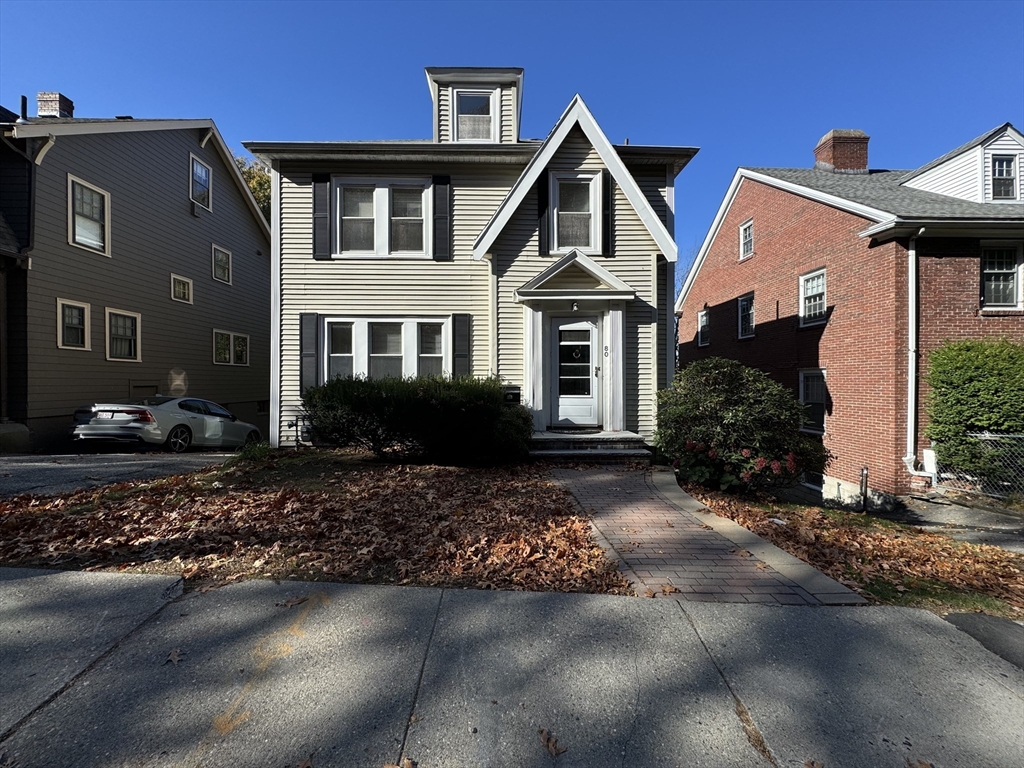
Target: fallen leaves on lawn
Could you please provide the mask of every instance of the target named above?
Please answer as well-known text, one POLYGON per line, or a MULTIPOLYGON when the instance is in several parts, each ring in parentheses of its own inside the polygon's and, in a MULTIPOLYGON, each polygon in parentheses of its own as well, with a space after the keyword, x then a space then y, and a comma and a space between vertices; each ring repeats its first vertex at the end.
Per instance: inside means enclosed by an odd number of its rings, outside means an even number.
POLYGON ((538 732, 540 736, 541 742, 544 747, 552 757, 557 757, 568 750, 564 747, 559 747, 557 739, 545 729, 541 728, 538 732))
POLYGON ((7 565, 124 570, 182 574, 190 585, 203 591, 245 577, 279 578, 515 590, 629 594, 628 583, 592 539, 588 520, 580 515, 571 494, 550 480, 544 468, 527 466, 498 469, 473 469, 412 465, 358 465, 342 462, 332 451, 313 451, 218 475, 210 470, 160 481, 125 483, 55 497, 23 496, 0 500, 0 563, 7 565), (219 477, 224 487, 216 490, 210 481, 219 477))
POLYGON ((795 506, 782 509, 770 501, 753 501, 688 485, 685 490, 720 516, 729 518, 837 580, 856 588, 878 581, 886 582, 902 593, 916 581, 942 583, 951 589, 975 592, 998 598, 1014 606, 1024 608, 1024 556, 993 546, 968 544, 918 529, 885 527, 858 513, 827 512, 814 506, 795 506), (784 512, 790 524, 778 525, 771 520, 784 512))

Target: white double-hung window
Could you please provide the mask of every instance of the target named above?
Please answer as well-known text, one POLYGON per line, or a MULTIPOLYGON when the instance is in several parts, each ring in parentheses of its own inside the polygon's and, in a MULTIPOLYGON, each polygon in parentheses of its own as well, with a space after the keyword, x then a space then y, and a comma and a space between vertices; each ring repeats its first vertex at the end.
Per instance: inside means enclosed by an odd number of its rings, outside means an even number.
POLYGON ((801 326, 818 324, 827 321, 826 271, 823 269, 801 276, 799 283, 800 291, 799 317, 801 326))
POLYGON ((498 89, 482 89, 454 88, 453 93, 453 110, 452 131, 455 142, 498 142, 499 93, 498 89))
POLYGON ((427 317, 405 318, 327 317, 324 335, 323 376, 327 380, 337 377, 398 378, 444 375, 452 370, 451 332, 451 317, 427 317))
POLYGON ((600 214, 601 210, 601 174, 592 172, 551 173, 551 187, 550 192, 554 221, 551 230, 551 252, 566 252, 577 249, 585 253, 599 253, 601 248, 600 214))
POLYGON ((403 179, 357 178, 334 178, 334 191, 337 234, 333 249, 335 254, 346 256, 371 257, 389 256, 408 257, 429 257, 431 253, 431 179, 426 177, 403 179))
POLYGON ((102 189, 69 174, 68 179, 68 240, 70 244, 108 256, 111 256, 110 241, 110 195, 102 189))
POLYGON ((1020 244, 1006 243, 983 247, 981 264, 982 274, 982 299, 984 308, 1024 308, 1024 289, 1022 289, 1022 278, 1024 278, 1024 259, 1021 254, 1024 249, 1020 244))
POLYGON ((1003 156, 997 155, 992 158, 992 199, 997 200, 1017 200, 1017 181, 1015 167, 1016 156, 1011 155, 1003 156))

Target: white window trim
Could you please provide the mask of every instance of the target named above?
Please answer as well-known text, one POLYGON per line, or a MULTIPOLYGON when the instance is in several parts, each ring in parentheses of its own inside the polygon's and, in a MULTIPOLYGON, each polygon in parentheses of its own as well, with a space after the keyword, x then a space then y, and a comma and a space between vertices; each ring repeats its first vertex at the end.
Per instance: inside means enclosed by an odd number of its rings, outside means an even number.
POLYGON ((91 308, 90 304, 68 299, 56 298, 57 314, 57 347, 60 349, 66 349, 80 351, 91 351, 91 308), (64 328, 63 317, 63 308, 65 305, 78 307, 84 309, 84 346, 80 346, 65 345, 63 342, 63 332, 64 328))
POLYGON ((194 293, 193 292, 193 282, 191 279, 172 273, 170 275, 170 296, 172 300, 181 303, 193 304, 194 293), (188 300, 181 299, 176 297, 174 291, 174 284, 176 280, 186 283, 188 286, 188 292, 189 296, 188 300))
POLYGON ((449 135, 454 143, 481 144, 498 143, 500 139, 501 115, 500 111, 501 105, 500 94, 502 90, 498 87, 476 87, 468 86, 453 86, 450 91, 449 120, 449 135), (458 98, 459 94, 478 95, 486 95, 490 96, 491 116, 491 135, 489 139, 461 139, 458 134, 458 98))
POLYGON ((756 318, 755 316, 756 308, 753 302, 755 294, 753 291, 737 298, 737 339, 747 339, 754 338, 756 330, 756 318), (749 334, 743 334, 742 327, 743 309, 742 311, 743 302, 749 298, 752 304, 751 309, 751 329, 749 334))
POLYGON ((600 171, 569 171, 567 172, 550 172, 549 177, 549 198, 552 212, 550 226, 550 254, 564 254, 576 250, 587 255, 602 255, 602 237, 601 220, 603 215, 602 200, 602 175, 600 171), (591 245, 587 248, 572 246, 561 247, 558 242, 559 188, 559 182, 564 180, 590 181, 591 228, 591 245))
POLYGON ((100 254, 111 258, 111 197, 110 193, 69 173, 67 186, 68 200, 68 212, 67 235, 69 244, 94 254, 100 254), (105 199, 104 210, 104 249, 99 249, 76 242, 74 232, 74 203, 73 186, 74 182, 102 195, 105 199))
MULTIPOLYGON (((827 378, 826 369, 816 368, 811 369, 803 369, 798 372, 799 378, 799 400, 803 405, 807 405, 805 398, 805 376, 810 375, 821 375, 823 381, 826 382, 826 393, 827 391, 827 378)), ((799 430, 808 434, 819 435, 824 435, 827 431, 827 401, 825 402, 826 411, 823 415, 823 426, 820 431, 816 429, 807 427, 802 425, 799 430)))
POLYGON ((1016 203, 1020 201, 1020 163, 1021 155, 1010 153, 1000 153, 992 152, 989 156, 989 166, 987 170, 989 185, 989 194, 991 202, 1002 203, 1016 203), (995 179, 1008 177, 995 177, 995 164, 997 160, 1007 159, 1011 161, 1013 174, 1013 197, 995 197, 995 179))
POLYGON ((442 324, 442 375, 450 378, 453 366, 452 347, 452 316, 356 316, 328 315, 322 319, 321 336, 323 340, 321 350, 321 380, 326 381, 329 374, 330 339, 329 326, 336 323, 347 323, 352 325, 353 376, 369 376, 369 325, 375 323, 402 323, 402 375, 407 378, 417 376, 419 344, 418 327, 419 323, 442 324))
POLYGON ((822 268, 811 272, 807 273, 799 277, 799 303, 798 310, 800 327, 807 327, 824 324, 828 319, 828 291, 827 268, 822 268), (808 280, 819 275, 825 275, 824 286, 825 290, 823 294, 824 300, 825 310, 821 316, 809 320, 805 318, 804 312, 805 308, 805 285, 808 280))
POLYGON ((141 321, 142 315, 139 313, 113 308, 105 307, 105 354, 106 360, 113 362, 117 362, 142 363, 142 351, 141 340, 142 336, 141 321), (112 314, 115 314, 134 317, 136 320, 136 358, 117 358, 111 357, 110 344, 110 318, 112 314))
POLYGON ((211 274, 214 280, 231 286, 233 282, 233 257, 231 251, 213 243, 211 250, 211 274), (216 272, 216 251, 220 251, 228 255, 228 280, 223 280, 217 277, 216 272))
POLYGON ((739 262, 750 258, 754 256, 753 227, 753 219, 751 218, 741 224, 738 229, 739 243, 739 262), (751 245, 751 250, 749 254, 744 254, 744 231, 749 228, 751 235, 750 241, 751 245))
POLYGON ((250 367, 251 351, 250 338, 248 334, 243 334, 215 328, 212 335, 212 358, 215 365, 246 367, 250 367), (229 338, 230 362, 221 362, 216 359, 216 343, 218 334, 227 335, 229 338), (247 354, 245 363, 239 363, 235 361, 235 349, 234 345, 235 339, 242 337, 246 338, 247 354))
POLYGON ((350 177, 338 176, 332 178, 332 208, 335 218, 334 234, 335 240, 332 244, 332 258, 342 258, 433 259, 433 193, 431 177, 350 177), (416 187, 423 186, 423 227, 424 249, 420 251, 390 251, 391 187, 416 187), (345 187, 374 187, 374 251, 342 251, 342 219, 341 190, 345 187))
POLYGON ((982 314, 988 313, 1011 312, 1024 309, 1024 243, 1009 241, 981 241, 981 247, 982 253, 979 278, 979 291, 983 299, 984 285, 984 251, 991 249, 1016 249, 1016 304, 996 305, 985 304, 981 309, 982 314))
POLYGON ((706 347, 710 345, 710 327, 708 310, 700 310, 697 314, 697 338, 699 347, 706 347), (704 340, 702 342, 702 327, 707 329, 704 340), (706 321, 702 326, 702 320, 706 321))
POLYGON ((190 201, 204 209, 212 212, 213 198, 214 177, 211 165, 205 162, 194 154, 190 152, 190 161, 188 167, 188 192, 190 201), (209 173, 209 205, 204 205, 193 198, 193 163, 198 163, 206 168, 209 173))

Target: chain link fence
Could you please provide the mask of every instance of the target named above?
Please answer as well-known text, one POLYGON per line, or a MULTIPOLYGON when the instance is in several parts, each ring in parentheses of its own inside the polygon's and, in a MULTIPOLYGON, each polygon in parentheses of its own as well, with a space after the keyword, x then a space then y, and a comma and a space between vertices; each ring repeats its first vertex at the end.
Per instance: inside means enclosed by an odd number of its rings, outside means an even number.
POLYGON ((966 439, 956 444, 933 444, 936 456, 935 485, 943 489, 980 494, 1003 499, 1014 497, 1024 498, 1024 434, 1001 434, 984 432, 968 434, 966 439))

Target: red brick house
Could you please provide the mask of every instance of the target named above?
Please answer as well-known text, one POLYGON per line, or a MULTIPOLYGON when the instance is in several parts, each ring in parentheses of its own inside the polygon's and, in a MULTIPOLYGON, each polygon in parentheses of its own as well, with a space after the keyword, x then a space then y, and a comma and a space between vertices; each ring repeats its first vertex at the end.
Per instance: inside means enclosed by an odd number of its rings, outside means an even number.
POLYGON ((868 137, 862 131, 834 130, 817 143, 814 168, 739 168, 676 301, 680 366, 707 356, 727 357, 761 369, 796 392, 808 406, 808 431, 820 435, 835 457, 826 477, 807 479, 826 498, 850 501, 858 496, 861 471, 866 466, 872 497, 879 503, 929 481, 922 462, 929 443, 924 435, 929 353, 947 340, 994 337, 1024 341, 1024 136, 1008 122, 914 171, 868 170, 868 137))

